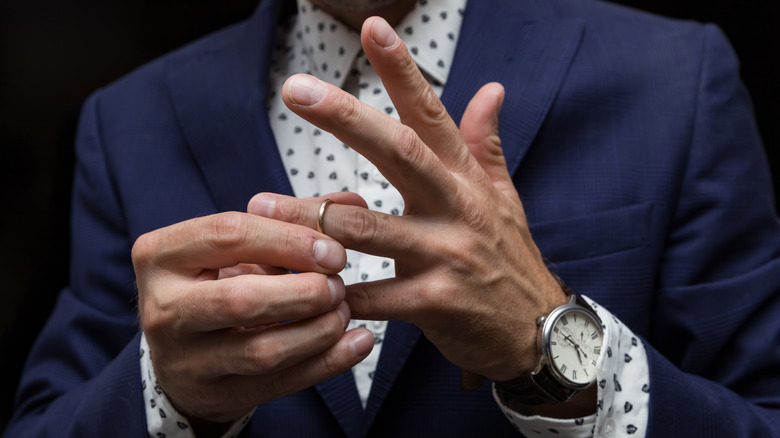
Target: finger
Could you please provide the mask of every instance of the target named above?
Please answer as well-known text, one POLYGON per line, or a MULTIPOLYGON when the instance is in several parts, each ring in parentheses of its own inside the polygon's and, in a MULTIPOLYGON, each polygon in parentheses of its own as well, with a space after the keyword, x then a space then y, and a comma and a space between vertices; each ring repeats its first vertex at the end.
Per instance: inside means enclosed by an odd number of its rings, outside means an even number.
POLYGON ((285 83, 282 90, 283 99, 288 108, 306 120, 331 133, 373 163, 382 174, 395 186, 405 199, 406 203, 437 206, 446 204, 456 189, 456 184, 451 174, 436 156, 411 128, 400 123, 336 87, 308 75, 297 74, 290 77, 285 83))
POLYGON ((458 128, 434 91, 417 66, 403 42, 385 20, 379 17, 371 17, 364 22, 361 34, 362 46, 372 67, 381 78, 402 122, 413 129, 425 144, 432 149, 442 162, 450 169, 455 170, 462 169, 470 160, 469 154, 460 136, 458 128))
POLYGON ((515 189, 508 172, 499 134, 499 116, 504 96, 504 89, 499 83, 490 83, 483 86, 471 100, 466 109, 460 125, 460 130, 463 138, 468 146, 471 153, 488 175, 494 186, 503 192, 509 190, 514 193, 515 189))
POLYGON ((356 328, 346 333, 335 345, 319 355, 312 357, 293 366, 278 374, 275 382, 279 388, 288 388, 293 387, 300 390, 351 369, 366 357, 374 347, 374 338, 372 333, 364 328, 356 328))
POLYGON ((132 257, 137 276, 148 273, 154 276, 166 271, 193 277, 214 278, 218 276, 218 269, 245 263, 272 265, 299 271, 310 271, 324 273, 336 273, 346 265, 346 253, 340 244, 310 229, 242 213, 228 212, 190 220, 151 232, 139 237, 132 250, 132 257))
POLYGON ((402 320, 428 329, 439 323, 451 324, 455 322, 468 325, 477 322, 486 315, 491 314, 497 317, 496 304, 488 293, 476 299, 458 291, 456 283, 444 279, 442 275, 432 274, 433 275, 400 277, 370 282, 357 283, 347 286, 345 300, 350 307, 352 318, 371 320, 402 320))
POLYGON ((231 399, 242 398, 249 406, 255 406, 304 389, 347 371, 364 359, 371 351, 374 345, 374 338, 370 331, 364 328, 357 328, 347 332, 333 345, 321 353, 305 359, 279 372, 260 378, 253 376, 239 377, 228 382, 231 386, 224 391, 231 399))
MULTIPOLYGON (((274 324, 284 321, 304 319, 331 311, 343 301, 345 294, 343 280, 337 275, 326 276, 315 273, 302 273, 273 276, 262 276, 252 275, 236 277, 215 281, 199 282, 191 286, 187 294, 178 295, 169 302, 156 302, 159 315, 152 316, 160 318, 167 313, 170 319, 175 319, 178 329, 188 333, 213 331, 234 327, 244 327, 248 328, 274 324)), ((148 325, 144 328, 152 330, 148 325)))
POLYGON ((350 311, 347 303, 342 303, 336 310, 309 319, 280 324, 256 330, 245 330, 241 332, 227 332, 223 335, 210 337, 208 342, 200 344, 200 356, 208 358, 207 366, 218 375, 260 375, 272 373, 284 369, 323 352, 338 342, 349 323, 350 311))
MULTIPOLYGON (((323 214, 324 233, 340 242, 344 247, 374 255, 392 258, 401 257, 408 257, 419 254, 426 248, 420 241, 438 231, 439 222, 428 222, 409 216, 395 216, 373 211, 361 206, 330 203, 323 214)), ((274 205, 273 210, 252 207, 252 211, 264 214, 271 214, 270 218, 316 229, 321 202, 315 198, 303 199, 271 194, 265 196, 275 198, 267 202, 274 205)))
POLYGON ((433 308, 428 301, 428 297, 442 296, 431 292, 432 285, 428 283, 427 287, 418 280, 413 278, 394 278, 376 281, 352 284, 346 287, 346 301, 349 305, 353 318, 373 320, 402 320, 413 323, 420 317, 430 317, 429 309, 433 308))
MULTIPOLYGON (((232 422, 240 418, 257 406, 304 389, 347 371, 369 355, 374 344, 374 340, 370 332, 363 328, 340 333, 340 337, 322 352, 306 358, 282 370, 266 374, 257 374, 252 368, 244 375, 227 375, 209 372, 203 374, 202 361, 194 366, 192 358, 188 358, 171 367, 156 369, 158 380, 162 381, 166 373, 174 376, 198 374, 199 378, 195 381, 195 390, 192 386, 181 388, 172 398, 171 387, 164 389, 171 400, 177 400, 177 409, 191 418, 199 418, 213 422, 222 423, 232 422)), ((227 360, 220 350, 214 349, 211 353, 200 357, 213 360, 209 365, 216 365, 220 369, 227 360)), ((158 361, 167 352, 164 350, 155 356, 158 361)))
POLYGON ((358 283, 347 286, 346 301, 350 307, 353 317, 357 319, 378 320, 404 320, 408 322, 410 315, 404 310, 417 308, 417 298, 415 294, 411 294, 410 301, 405 304, 400 294, 393 294, 389 296, 383 296, 378 291, 386 292, 402 283, 408 283, 408 279, 395 278, 368 282, 358 283))
POLYGON ((351 205, 368 209, 366 201, 358 194, 351 192, 335 192, 320 197, 302 198, 303 202, 293 202, 298 198, 270 193, 259 193, 252 197, 247 206, 247 211, 251 214, 273 219, 281 219, 289 223, 303 225, 316 230, 316 223, 318 211, 312 217, 312 208, 306 208, 314 203, 319 206, 324 200, 329 199, 339 205, 351 205))

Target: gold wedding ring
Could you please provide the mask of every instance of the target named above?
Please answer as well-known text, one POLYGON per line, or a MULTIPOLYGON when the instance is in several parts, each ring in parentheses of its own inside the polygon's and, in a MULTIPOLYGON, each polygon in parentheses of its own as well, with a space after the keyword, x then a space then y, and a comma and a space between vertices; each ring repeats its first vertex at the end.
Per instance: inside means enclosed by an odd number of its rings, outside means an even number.
POLYGON ((317 231, 325 235, 324 226, 324 214, 328 205, 335 202, 330 199, 326 199, 320 204, 319 211, 317 221, 317 231))

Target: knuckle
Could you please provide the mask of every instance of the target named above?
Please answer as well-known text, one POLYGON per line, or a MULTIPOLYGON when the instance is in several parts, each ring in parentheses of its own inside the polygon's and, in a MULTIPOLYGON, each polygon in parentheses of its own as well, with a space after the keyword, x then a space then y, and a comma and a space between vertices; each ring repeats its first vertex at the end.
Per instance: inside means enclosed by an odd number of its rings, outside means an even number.
POLYGON ((293 202, 278 202, 276 208, 280 217, 278 218, 284 221, 295 224, 300 224, 305 223, 308 211, 305 205, 297 200, 293 202))
POLYGON ((226 249, 241 245, 247 239, 246 231, 248 224, 248 220, 246 215, 235 212, 227 212, 214 215, 212 218, 210 230, 211 234, 204 237, 216 249, 226 249))
MULTIPOLYGON (((341 349, 339 348, 329 348, 319 355, 323 371, 329 376, 337 374, 343 371, 350 366, 347 359, 348 356, 340 353, 341 349)), ((337 330, 338 336, 330 342, 331 346, 335 345, 340 338, 343 332, 337 330)))
POLYGON ((322 357, 321 361, 323 370, 325 370, 325 373, 329 376, 335 375, 340 373, 344 367, 339 358, 330 352, 326 352, 322 357))
POLYGON ((395 133, 394 143, 396 147, 396 162, 397 166, 403 169, 407 169, 412 170, 418 168, 424 157, 423 153, 424 149, 415 131, 411 128, 404 125, 395 133))
POLYGON ((155 297, 145 296, 139 303, 139 322, 142 329, 147 336, 152 338, 170 329, 173 318, 171 314, 168 310, 169 306, 161 302, 155 297))
POLYGON ((247 317, 247 313, 252 309, 254 305, 249 298, 243 285, 236 279, 230 279, 235 281, 225 281, 220 293, 210 294, 209 297, 213 301, 209 307, 216 309, 221 313, 223 317, 230 321, 244 321, 247 317))
POLYGON ((137 306, 138 317, 139 323, 142 329, 148 336, 152 337, 172 329, 177 319, 180 319, 179 305, 176 301, 176 291, 169 288, 166 289, 166 284, 147 280, 137 280, 138 301, 137 306))
POLYGON ((157 250, 160 246, 159 241, 159 232, 149 232, 138 237, 133 245, 131 252, 131 256, 134 266, 143 266, 151 262, 157 252, 157 250))
POLYGON ((302 309, 306 314, 314 314, 322 311, 332 306, 329 288, 327 281, 327 276, 323 274, 312 273, 305 282, 303 288, 299 294, 298 307, 302 309))
POLYGON ((250 359, 254 369, 263 374, 272 372, 278 369, 285 359, 284 348, 276 342, 266 340, 262 340, 251 346, 247 354, 250 359))
POLYGON ((342 324, 340 318, 333 311, 328 317, 321 319, 317 327, 320 340, 324 343, 329 345, 337 341, 343 332, 342 324))
POLYGON ((403 51, 399 51, 396 57, 396 61, 398 65, 400 71, 404 72, 407 81, 410 81, 418 74, 419 70, 416 63, 411 55, 403 51))
MULTIPOLYGON (((288 295, 287 303, 269 303, 268 309, 263 309, 270 312, 277 313, 281 311, 280 306, 289 306, 294 307, 294 316, 297 318, 304 318, 319 314, 327 310, 330 305, 330 300, 329 293, 322 293, 328 290, 327 286, 320 286, 317 281, 311 280, 307 280, 291 289, 288 295)), ((309 276, 309 273, 297 274, 297 277, 302 277, 309 276)))
POLYGON ((278 248, 291 252, 300 252, 301 254, 312 251, 310 245, 312 245, 311 241, 307 233, 298 228, 289 228, 276 231, 279 233, 276 236, 278 248))
POLYGON ((335 107, 339 109, 337 115, 338 119, 338 123, 347 127, 354 127, 359 126, 363 118, 362 107, 357 100, 352 96, 339 94, 335 103, 335 107))
POLYGON ((374 242, 378 231, 378 222, 376 216, 368 210, 360 209, 355 209, 348 212, 344 218, 344 229, 349 230, 350 234, 351 243, 357 245, 361 246, 370 244, 374 242))
POLYGON ((426 87, 418 93, 419 99, 419 107, 422 112, 422 117, 429 123, 436 124, 449 123, 450 117, 446 109, 441 102, 439 98, 430 87, 426 87))
POLYGON ((157 333, 159 333, 162 326, 162 319, 159 312, 156 311, 152 306, 148 305, 148 300, 146 304, 139 306, 139 323, 142 330, 147 336, 153 336, 157 333))

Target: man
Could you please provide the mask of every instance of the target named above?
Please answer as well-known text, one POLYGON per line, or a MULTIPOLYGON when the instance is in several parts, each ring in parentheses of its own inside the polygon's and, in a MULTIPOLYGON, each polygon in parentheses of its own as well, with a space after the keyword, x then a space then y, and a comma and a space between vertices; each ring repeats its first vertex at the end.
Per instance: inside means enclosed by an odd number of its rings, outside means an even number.
POLYGON ((780 332, 780 232, 759 141, 728 45, 714 28, 666 21, 606 4, 582 1, 313 1, 263 0, 253 18, 143 68, 92 97, 85 107, 78 143, 79 161, 75 190, 73 278, 33 353, 19 393, 19 408, 8 434, 108 435, 309 436, 539 435, 681 435, 770 436, 780 434, 780 350, 771 347, 780 332), (361 31, 357 43, 344 26, 361 31))

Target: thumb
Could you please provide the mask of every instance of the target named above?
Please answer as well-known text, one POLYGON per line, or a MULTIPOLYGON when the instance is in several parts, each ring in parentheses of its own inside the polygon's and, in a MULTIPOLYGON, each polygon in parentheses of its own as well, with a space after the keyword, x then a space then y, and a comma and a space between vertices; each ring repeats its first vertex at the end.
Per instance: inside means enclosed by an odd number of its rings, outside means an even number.
POLYGON ((506 167, 506 161, 504 157, 498 130, 499 126, 498 116, 502 107, 504 96, 504 87, 498 83, 488 83, 481 88, 470 101, 464 113, 460 126, 461 135, 467 144, 471 153, 488 175, 494 186, 501 191, 515 190, 506 167))

